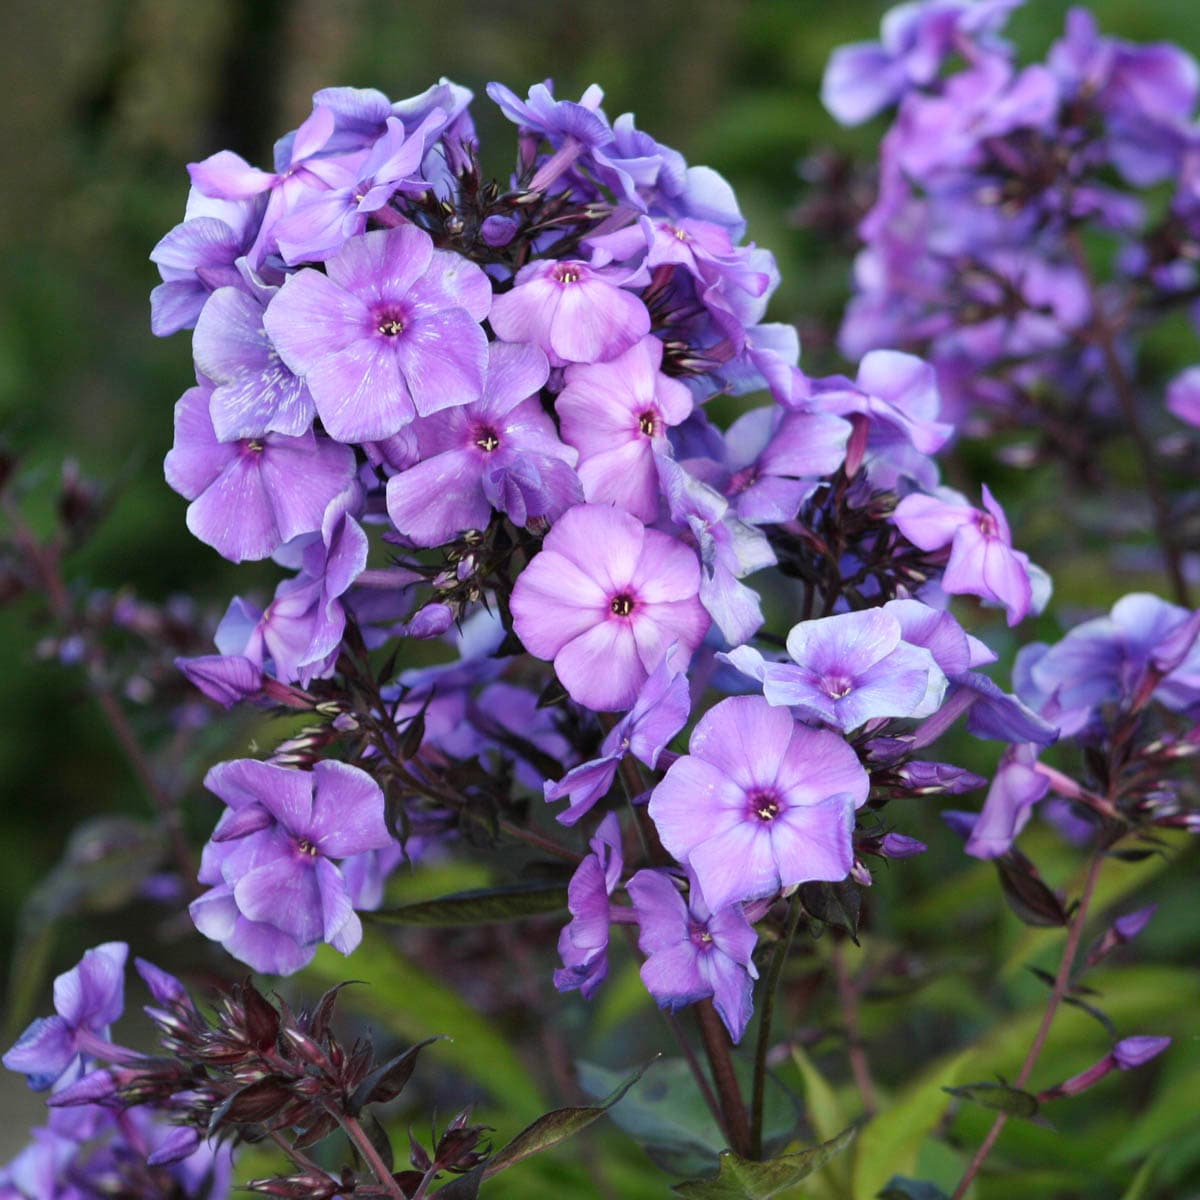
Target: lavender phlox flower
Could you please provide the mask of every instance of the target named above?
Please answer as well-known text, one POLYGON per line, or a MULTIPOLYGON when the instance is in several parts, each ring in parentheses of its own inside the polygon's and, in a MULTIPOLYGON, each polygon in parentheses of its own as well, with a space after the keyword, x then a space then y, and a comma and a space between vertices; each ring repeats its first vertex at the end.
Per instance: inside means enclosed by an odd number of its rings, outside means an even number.
POLYGON ((558 782, 544 781, 544 798, 548 803, 567 798, 571 801, 567 809, 557 814, 557 820, 564 825, 573 825, 608 793, 623 756, 631 754, 651 769, 655 768, 662 750, 687 722, 691 707, 687 674, 678 647, 672 646, 642 687, 632 709, 607 732, 597 758, 572 768, 558 782))
POLYGON ((613 267, 596 268, 580 260, 537 260, 522 267, 515 277, 513 289, 493 299, 489 321, 498 338, 511 342, 531 342, 543 348, 554 365, 605 362, 622 354, 651 331, 650 313, 637 295, 625 288, 640 286, 649 280, 642 268, 613 267))
POLYGON ((755 590, 740 582, 741 578, 778 561, 764 532, 738 518, 731 503, 715 489, 702 482, 671 457, 660 453, 656 458, 660 484, 672 521, 688 531, 700 555, 701 571, 699 598, 723 637, 732 646, 747 641, 763 624, 760 598, 755 590))
POLYGON ((1165 1050, 1173 1040, 1168 1037, 1142 1035, 1123 1039, 1115 1043, 1109 1054, 1085 1071, 1053 1087, 1040 1092, 1037 1097, 1040 1102, 1076 1095, 1091 1087, 1114 1070, 1131 1070, 1146 1064, 1165 1050))
POLYGON ((516 525, 525 525, 531 516, 553 521, 568 507, 583 500, 583 490, 572 469, 578 456, 576 450, 560 441, 552 419, 543 411, 538 395, 550 368, 543 352, 534 345, 493 342, 488 346, 488 367, 480 400, 417 420, 412 427, 420 447, 421 461, 392 476, 387 485, 388 513, 397 530, 416 545, 433 546, 445 543, 464 530, 486 528, 494 507, 506 512, 516 525))
POLYGON ((940 584, 946 593, 974 595, 1005 607, 1008 625, 1015 625, 1035 608, 1033 569, 1026 555, 1013 549, 1011 535, 1003 510, 983 484, 983 510, 972 508, 962 495, 941 487, 933 494, 911 494, 896 506, 893 519, 903 535, 922 550, 934 551, 951 548, 940 584))
POLYGON ((986 778, 952 764, 919 760, 911 760, 897 768, 895 774, 914 795, 931 794, 960 794, 978 789, 987 783, 986 778))
POLYGON ((839 735, 797 723, 786 709, 773 707, 756 695, 723 699, 703 716, 692 733, 688 754, 673 763, 651 797, 649 811, 666 849, 693 869, 709 907, 716 911, 737 900, 757 899, 806 880, 843 880, 853 864, 852 838, 855 809, 866 802, 870 782, 855 753, 839 735))
POLYGON ((163 463, 168 484, 190 502, 186 518, 190 532, 233 562, 265 558, 290 539, 319 530, 326 505, 353 481, 355 468, 353 451, 309 431, 296 438, 275 433, 229 442, 218 441, 210 415, 211 387, 200 385, 187 391, 175 407, 175 444, 163 463))
POLYGON ((1099 110, 1104 115, 1106 148, 1114 166, 1133 186, 1146 187, 1176 176, 1200 95, 1200 71, 1194 58, 1176 46, 1164 43, 1139 45, 1100 35, 1093 15, 1081 6, 1069 11, 1063 38, 1052 46, 1046 62, 1067 95, 1099 110))
POLYGON ((578 475, 588 502, 615 504, 647 523, 658 517, 659 491, 655 459, 656 447, 663 447, 668 427, 680 424, 693 410, 692 394, 684 384, 661 373, 663 342, 649 334, 616 358, 604 362, 575 365, 565 369, 565 386, 555 400, 562 438, 579 452, 578 475))
POLYGON ((361 940, 361 923, 353 909, 345 880, 332 860, 391 846, 393 839, 385 821, 383 791, 364 770, 331 760, 319 762, 310 773, 246 759, 219 764, 206 775, 205 785, 229 805, 213 834, 215 844, 229 846, 218 862, 221 885, 192 903, 190 911, 201 933, 224 943, 231 953, 251 954, 243 960, 259 970, 279 970, 279 956, 238 937, 237 921, 269 926, 304 951, 325 940, 347 955, 361 940))
POLYGON ((569 509, 552 527, 541 548, 517 579, 511 598, 514 630, 531 655, 553 660, 557 676, 574 700, 594 709, 611 711, 632 706, 641 687, 673 642, 678 641, 686 658, 701 643, 710 621, 698 597, 701 570, 694 552, 684 544, 656 530, 646 529, 636 518, 616 508, 586 504, 569 509))
POLYGON ((936 483, 937 469, 928 459, 942 448, 955 431, 952 425, 938 420, 940 399, 934 367, 915 356, 889 350, 874 350, 863 357, 854 383, 842 376, 813 380, 808 394, 797 388, 791 398, 783 398, 779 402, 846 417, 858 414, 868 423, 863 460, 872 482, 882 489, 894 488, 900 478, 907 476, 928 487, 936 483))
POLYGON ((639 924, 638 948, 647 956, 640 977, 659 1007, 674 1011, 709 996, 735 1044, 741 1040, 752 1012, 753 983, 758 974, 752 959, 757 936, 739 904, 709 905, 697 886, 695 876, 689 874, 689 893, 686 902, 671 874, 661 870, 641 870, 626 884, 639 924))
POLYGON ((443 77, 417 96, 394 102, 378 89, 340 86, 322 89, 313 94, 313 107, 325 107, 334 115, 334 130, 325 145, 326 150, 340 154, 370 149, 387 131, 389 119, 398 118, 410 135, 427 122, 436 109, 441 113, 440 124, 427 129, 426 140, 432 141, 464 116, 473 97, 472 91, 443 77))
POLYGON ((192 341, 197 373, 214 384, 209 406, 216 439, 224 442, 276 433, 298 438, 310 430, 316 410, 307 387, 281 360, 264 328, 263 317, 267 305, 278 289, 267 286, 247 271, 243 287, 221 287, 211 295, 199 316, 192 341))
POLYGON ((591 999, 608 974, 607 952, 610 922, 610 898, 618 885, 623 868, 620 825, 616 813, 610 813, 601 822, 589 843, 590 851, 577 868, 568 886, 568 905, 572 918, 560 933, 558 948, 564 966, 554 972, 554 986, 562 992, 578 989, 585 999, 591 999))
POLYGON ((772 705, 796 707, 808 719, 820 721, 847 732, 873 719, 887 717, 925 717, 938 709, 948 683, 931 650, 905 642, 899 619, 883 609, 871 609, 797 623, 787 635, 787 649, 792 662, 770 662, 750 646, 739 647, 722 656, 745 674, 762 682, 764 698, 772 705))
POLYGON ((265 194, 267 198, 257 236, 247 255, 252 266, 257 268, 276 247, 273 227, 310 191, 329 187, 326 177, 337 160, 328 153, 328 146, 335 129, 334 113, 318 104, 297 130, 281 139, 275 145, 275 172, 267 172, 251 166, 240 156, 229 150, 219 151, 201 162, 187 165, 193 186, 206 196, 222 199, 245 199, 265 194))
POLYGON ((557 708, 538 705, 537 693, 502 680, 483 688, 471 707, 469 718, 486 747, 485 757, 498 753, 513 764, 513 774, 516 781, 534 792, 542 791, 544 775, 540 764, 546 760, 570 765, 578 759, 570 742, 561 730, 557 708))
POLYGON ((256 200, 230 201, 212 200, 193 191, 189 200, 187 217, 156 244, 150 255, 164 281, 151 292, 151 330, 157 336, 166 336, 186 328, 192 328, 211 293, 223 286, 241 287, 243 281, 236 264, 248 251, 258 229, 263 205, 256 200))
POLYGON ((419 127, 408 134, 399 118, 389 117, 382 135, 359 162, 348 160, 327 166, 325 176, 328 187, 304 198, 273 228, 281 256, 287 264, 324 260, 338 251, 347 239, 367 231, 368 220, 380 212, 396 192, 423 192, 429 185, 419 174, 428 146, 445 125, 445 113, 434 108, 419 127))
POLYGON ((217 645, 222 654, 241 655, 262 669, 269 665, 275 677, 284 682, 299 681, 302 685, 331 671, 345 627, 346 613, 342 598, 366 567, 368 540, 353 513, 361 499, 355 487, 331 499, 322 518, 320 537, 311 539, 302 551, 302 568, 298 575, 279 584, 273 599, 265 611, 259 612, 242 600, 233 602, 218 630, 217 645))
POLYGON ((1049 779, 1037 770, 1036 747, 1022 744, 1014 746, 1005 751, 985 799, 984 806, 966 842, 965 851, 972 856, 985 859, 997 858, 1006 853, 1029 820, 1033 807, 1046 796, 1050 787, 1049 779))
POLYGON ((1200 365, 1189 368, 1174 378, 1168 386, 1166 393, 1166 406, 1175 416, 1191 425, 1200 427, 1200 365))
POLYGON ((1007 48, 992 35, 1024 0, 925 0, 895 5, 882 17, 880 42, 864 42, 838 47, 831 56, 821 84, 821 99, 827 110, 843 125, 858 125, 900 100, 910 89, 934 85, 945 60, 957 52, 972 60, 982 53, 999 54, 1007 48))
POLYGON ((679 195, 686 187, 688 172, 686 161, 679 152, 657 141, 650 134, 637 129, 635 114, 625 113, 615 119, 611 125, 612 140, 590 150, 589 163, 596 178, 612 191, 621 205, 643 212, 662 199, 679 195))
POLYGON ((595 83, 586 89, 579 102, 557 99, 553 93, 553 82, 549 80, 530 88, 525 101, 520 100, 510 89, 495 81, 487 85, 487 94, 500 108, 506 117, 526 132, 550 140, 555 153, 541 165, 527 187, 531 191, 545 190, 566 171, 585 150, 601 146, 612 140, 612 132, 600 106, 603 99, 603 90, 595 83))
POLYGON ((389 437, 415 418, 479 399, 487 364, 487 339, 479 322, 488 315, 492 297, 490 281, 479 267, 453 252, 435 249, 429 235, 413 225, 351 237, 325 265, 326 274, 308 267, 289 277, 266 310, 265 327, 284 362, 306 381, 325 429, 338 441, 353 442, 389 437))
POLYGON ((949 77, 939 95, 911 95, 901 107, 894 130, 892 150, 901 169, 913 179, 937 182, 940 172, 954 172, 982 165, 986 140, 1005 137, 1017 130, 1032 129, 1052 135, 1059 106, 1059 89, 1053 73, 1038 63, 1017 71, 1007 59, 985 55, 968 68, 949 77))
POLYGON ((124 942, 109 942, 88 950, 76 966, 55 978, 53 990, 55 1016, 34 1020, 2 1058, 7 1069, 26 1074, 30 1088, 43 1091, 58 1080, 81 1055, 94 1055, 107 1048, 108 1027, 118 1019, 124 1009, 124 973, 129 948, 124 942))
POLYGON ((1101 705, 1122 699, 1130 701, 1146 686, 1153 687, 1152 697, 1174 711, 1185 711, 1200 700, 1200 616, 1148 593, 1132 593, 1118 600, 1109 615, 1083 622, 1068 632, 1056 645, 1027 647, 1020 653, 1014 675, 1022 698, 1063 728, 1064 734, 1073 734, 1087 725, 1101 705))
MULTIPOLYGON (((738 519, 751 524, 780 523, 794 519, 802 502, 811 495, 820 477, 833 474, 843 463, 851 428, 848 422, 830 413, 787 412, 777 406, 764 406, 745 413, 731 424, 724 437, 725 455, 719 470, 705 479, 727 496, 738 519)), ((685 468, 694 469, 693 464, 685 463, 685 468)))
POLYGON ((204 695, 227 708, 259 694, 263 684, 263 673, 260 665, 241 655, 218 655, 175 658, 174 664, 204 695))

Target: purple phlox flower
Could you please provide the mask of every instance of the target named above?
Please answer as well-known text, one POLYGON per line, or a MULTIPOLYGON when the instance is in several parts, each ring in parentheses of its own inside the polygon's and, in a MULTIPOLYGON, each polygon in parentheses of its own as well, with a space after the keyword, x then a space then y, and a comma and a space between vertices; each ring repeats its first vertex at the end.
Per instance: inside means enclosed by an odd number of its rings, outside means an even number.
POLYGON ((326 264, 326 274, 309 267, 289 277, 269 306, 263 321, 283 361, 306 381, 325 429, 338 441, 349 442, 387 438, 417 417, 479 399, 487 363, 487 339, 479 322, 488 315, 492 288, 484 271, 454 252, 435 249, 428 233, 409 225, 350 238, 326 264))
POLYGON ((751 410, 737 419, 725 433, 725 471, 720 483, 710 479, 729 499, 738 518, 749 523, 779 523, 794 519, 802 503, 813 493, 818 478, 832 474, 842 465, 851 428, 849 422, 829 413, 787 412, 777 406, 766 406, 751 410))
POLYGON ((1007 47, 992 35, 1024 0, 984 0, 978 4, 963 0, 926 0, 922 3, 896 4, 882 17, 880 42, 864 42, 838 47, 831 56, 821 84, 821 102, 842 125, 859 125, 900 100, 911 89, 934 84, 945 60, 957 51, 971 61, 983 51, 998 55, 1007 47))
POLYGON ((647 957, 641 968, 641 979, 659 1006, 673 1011, 709 996, 735 1044, 741 1040, 752 1012, 753 981, 758 977, 752 958, 757 936, 739 904, 710 907, 691 874, 687 902, 670 874, 661 870, 640 870, 627 884, 639 925, 639 948, 647 957))
POLYGON ((807 718, 819 720, 846 732, 879 717, 926 717, 939 708, 948 681, 929 649, 905 642, 899 619, 883 609, 870 609, 801 622, 790 630, 786 644, 791 663, 768 662, 754 649, 744 645, 722 656, 745 674, 762 681, 764 697, 772 705, 797 707, 807 718))
POLYGON ((978 789, 988 783, 985 778, 953 764, 919 760, 906 762, 896 770, 897 777, 915 794, 960 794, 978 789))
POLYGON ((1093 945, 1087 955, 1086 964, 1089 968, 1107 957, 1114 949, 1133 940, 1145 929, 1157 910, 1157 904, 1151 904, 1116 919, 1093 945))
POLYGON ((1078 6, 1068 12, 1064 36, 1050 50, 1047 62, 1065 93, 1098 109, 1106 118, 1105 138, 1107 151, 1118 171, 1134 186, 1147 187, 1177 175, 1200 93, 1200 71, 1194 58, 1179 47, 1165 43, 1140 45, 1100 36, 1093 14, 1078 6))
POLYGON ((263 684, 263 673, 260 665, 241 655, 208 655, 192 657, 177 657, 173 663, 204 695, 227 708, 259 694, 263 684))
POLYGON ((218 630, 217 645, 222 654, 240 654, 263 668, 269 658, 275 677, 284 682, 298 681, 304 685, 332 669, 345 627, 346 613, 341 599, 366 567, 368 539, 352 513, 360 498, 355 487, 334 498, 325 509, 320 538, 311 540, 303 550, 303 567, 296 577, 278 584, 274 599, 264 612, 258 613, 243 602, 231 606, 218 630))
POLYGON ((1166 406, 1177 418, 1194 426, 1200 426, 1200 365, 1187 369, 1170 382, 1166 394, 1166 406))
POLYGON ((573 825, 606 795, 611 786, 621 760, 628 752, 652 769, 656 767, 660 753, 687 721, 691 708, 688 679, 677 645, 673 645, 642 687, 632 708, 605 736, 598 758, 572 768, 558 782, 544 781, 544 799, 549 803, 569 797, 570 805, 556 816, 563 825, 573 825))
POLYGON ((193 345, 197 373, 214 384, 209 406, 216 439, 225 442, 277 433, 293 437, 303 436, 312 426, 315 410, 308 388, 281 360, 264 328, 263 317, 267 305, 278 289, 266 286, 250 274, 243 287, 221 287, 210 296, 196 324, 193 345))
POLYGON ((1014 743, 1027 742, 1046 747, 1059 739, 1060 729, 1055 722, 1034 711, 1015 696, 1005 692, 986 675, 971 671, 954 680, 953 690, 971 693, 967 719, 967 731, 977 737, 1014 743))
POLYGON ((793 377, 799 358, 799 340, 795 328, 777 323, 768 322, 758 324, 745 330, 737 353, 712 368, 711 377, 718 388, 733 395, 743 395, 768 389, 785 408, 798 407, 787 402, 794 389, 793 377))
POLYGON ((914 180, 927 181, 935 188, 956 179, 957 173, 984 165, 989 139, 1000 139, 1019 130, 1036 130, 1053 137, 1060 99, 1057 81, 1047 68, 1037 63, 1017 71, 1010 61, 991 56, 979 59, 967 69, 949 77, 940 95, 912 94, 900 108, 889 146, 899 168, 914 180))
MULTIPOLYGON (((902 534, 920 549, 932 552, 951 547, 940 585, 948 594, 969 594, 1004 606, 1010 627, 1016 624, 1035 609, 1035 569, 1026 555, 1013 549, 1011 535, 1003 510, 983 484, 983 510, 972 508, 959 493, 940 487, 933 495, 913 494, 902 499, 892 517, 902 534)), ((1038 591, 1044 590, 1040 580, 1038 591)))
POLYGON ((894 488, 898 480, 907 476, 930 486, 936 483, 937 470, 928 457, 938 452, 953 434, 954 426, 938 420, 940 399, 934 367, 915 356, 888 350, 873 350, 862 359, 855 383, 841 376, 813 381, 807 395, 799 388, 790 404, 847 417, 857 414, 866 420, 867 430, 863 460, 872 482, 884 489, 894 488))
POLYGON ((619 356, 650 332, 651 318, 645 305, 628 287, 636 287, 648 281, 643 271, 617 267, 596 268, 584 262, 569 260, 537 260, 526 265, 517 273, 513 289, 494 298, 489 319, 496 336, 506 342, 532 342, 545 350, 553 365, 604 362, 619 356))
POLYGON ((741 578, 776 563, 776 557, 763 531, 739 519, 730 502, 715 489, 702 482, 667 454, 656 455, 660 484, 672 521, 686 529, 695 543, 701 561, 700 600, 724 638, 731 646, 747 641, 764 624, 758 592, 740 582, 741 578))
POLYGON ((163 462, 167 483, 190 502, 186 519, 190 532, 233 562, 267 557, 287 541, 319 529, 327 505, 352 482, 356 470, 352 450, 308 431, 298 438, 275 433, 231 442, 218 442, 210 414, 211 388, 202 384, 187 391, 175 407, 175 444, 163 462))
POLYGON ((625 113, 616 118, 611 127, 612 140, 591 149, 590 164, 597 179, 611 190, 622 205, 644 212, 681 194, 687 186, 688 172, 686 161, 679 152, 657 141, 649 134, 637 129, 635 114, 625 113))
POLYGON ((538 393, 548 377, 549 365, 543 352, 534 345, 493 342, 488 347, 488 367, 480 400, 413 422, 422 460, 392 476, 387 485, 388 513, 399 532, 416 545, 433 546, 445 543, 464 530, 486 528, 494 507, 506 512, 516 525, 525 525, 532 516, 552 522, 568 507, 583 500, 583 491, 573 469, 578 453, 559 440, 553 421, 543 410, 538 393))
POLYGON ((614 360, 568 367, 565 373, 566 384, 555 401, 563 439, 579 451, 578 474, 588 502, 615 504, 647 523, 656 520, 659 509, 659 492, 654 450, 664 445, 667 429, 686 420, 694 404, 687 386, 661 373, 663 342, 648 334, 614 360))
POLYGON ((1073 629, 1055 646, 1025 647, 1017 661, 1018 690, 1022 697, 1070 735, 1087 725, 1101 705, 1121 699, 1132 700, 1145 688, 1153 687, 1153 697, 1174 711, 1186 711, 1200 699, 1200 616, 1148 593, 1133 593, 1118 600, 1109 615, 1084 622, 1073 629))
POLYGON ((1039 1093, 1037 1099, 1041 1102, 1076 1095, 1088 1089, 1114 1070, 1131 1070, 1146 1064, 1165 1050, 1173 1040, 1169 1037, 1143 1036, 1123 1039, 1115 1043, 1110 1053, 1084 1072, 1039 1093))
POLYGON ((427 122, 436 109, 440 111, 440 124, 427 130, 426 139, 431 142, 464 116, 473 96, 471 91, 444 78, 417 96, 393 103, 383 92, 372 88, 332 87, 319 90, 313 96, 313 106, 328 108, 334 115, 334 131, 326 144, 326 150, 343 153, 370 149, 387 132, 389 119, 398 118, 410 135, 427 122))
POLYGON ((556 99, 553 94, 553 82, 549 80, 530 87, 526 101, 522 101, 509 89, 496 81, 487 85, 487 93, 508 119, 516 123, 523 132, 550 140, 554 154, 541 165, 527 187, 531 191, 544 191, 586 151, 611 141, 613 136, 606 117, 600 107, 604 93, 598 85, 589 85, 578 102, 556 99))
POLYGON ((258 200, 229 201, 213 200, 192 190, 185 219, 157 243, 150 255, 164 281, 151 292, 151 329, 156 336, 166 336, 186 328, 192 328, 211 293, 223 286, 242 287, 243 280, 237 266, 252 244, 259 225, 263 205, 258 200))
POLYGON ((554 986, 562 992, 578 989, 585 999, 591 999, 607 975, 607 952, 610 922, 610 898, 618 885, 623 868, 620 825, 616 813, 610 813, 601 822, 589 843, 591 853, 585 857, 573 875, 568 887, 568 906, 573 919, 561 930, 558 947, 564 966, 554 972, 554 986))
POLYGON ((650 799, 649 813, 667 850, 694 870, 707 903, 716 911, 737 900, 757 899, 806 880, 843 880, 853 864, 852 838, 855 809, 866 802, 870 781, 853 750, 836 734, 798 724, 785 709, 775 708, 756 695, 722 700, 700 719, 690 739, 688 754, 674 762, 650 799))
POLYGON ((631 707, 645 681, 662 660, 673 641, 679 641, 684 658, 689 658, 706 633, 710 619, 699 601, 700 571, 695 552, 676 539, 645 526, 630 514, 608 506, 584 504, 568 510, 552 527, 541 548, 517 579, 511 599, 514 630, 531 655, 553 660, 557 676, 573 699, 593 709, 609 711, 631 707))
POLYGON ((71 1137, 62 1135, 51 1128, 41 1127, 32 1130, 29 1143, 5 1166, 0 1168, 0 1197, 4 1200, 87 1200, 86 1196, 72 1183, 63 1178, 65 1173, 79 1153, 79 1143, 71 1137))
POLYGON ((334 113, 319 104, 295 132, 284 137, 275 146, 276 172, 267 172, 251 166, 233 151, 223 150, 198 163, 187 164, 193 187, 207 196, 222 199, 245 199, 267 194, 266 205, 256 239, 248 252, 251 265, 257 267, 276 246, 273 227, 310 191, 328 188, 327 175, 338 163, 327 151, 335 126, 334 113))
POLYGON ((1037 770, 1036 747, 1022 744, 1014 746, 1005 751, 986 797, 984 806, 966 842, 965 851, 974 857, 988 859, 999 857, 1007 852, 1028 821, 1034 805, 1045 797, 1050 787, 1049 779, 1037 770))
POLYGON ((124 1009, 124 973, 129 947, 123 942, 109 942, 88 950, 76 966, 55 979, 53 993, 56 1016, 34 1020, 2 1058, 7 1069, 26 1074, 30 1088, 43 1091, 61 1077, 81 1054, 92 1055, 107 1048, 108 1027, 118 1019, 124 1009))
POLYGON ((880 856, 891 859, 901 860, 916 856, 927 851, 928 846, 917 839, 893 831, 885 834, 879 843, 877 852, 880 856))
POLYGON ((360 161, 346 159, 341 163, 331 163, 326 170, 327 189, 313 193, 297 203, 290 213, 276 224, 274 234, 284 261, 291 265, 306 261, 321 261, 336 253, 347 240, 366 231, 369 218, 379 213, 397 191, 414 192, 427 191, 429 184, 419 173, 428 145, 445 125, 445 113, 435 108, 410 135, 397 117, 388 118, 385 131, 360 161))
POLYGON ((273 947, 259 947, 237 924, 242 921, 271 928, 303 952, 325 940, 347 955, 360 943, 362 931, 343 876, 332 860, 391 846, 393 839, 385 821, 383 793, 366 771, 327 759, 308 773, 247 759, 219 764, 206 775, 205 785, 229 805, 213 833, 213 843, 222 849, 202 870, 215 866, 220 884, 191 904, 190 913, 201 932, 223 944, 257 970, 280 970, 280 956, 273 947))
POLYGON ((557 710, 552 707, 539 707, 537 693, 506 682, 496 682, 483 689, 472 707, 469 718, 487 747, 513 762, 513 773, 517 782, 535 792, 542 791, 543 774, 537 763, 547 758, 568 765, 577 759, 570 742, 561 730, 557 710))

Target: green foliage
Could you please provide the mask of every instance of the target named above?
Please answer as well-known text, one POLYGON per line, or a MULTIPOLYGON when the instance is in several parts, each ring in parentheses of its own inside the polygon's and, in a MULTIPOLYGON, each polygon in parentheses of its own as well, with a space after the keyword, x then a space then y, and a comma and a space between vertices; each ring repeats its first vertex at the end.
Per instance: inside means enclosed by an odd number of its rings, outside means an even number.
POLYGON ((563 911, 567 906, 567 888, 561 885, 533 882, 490 888, 477 889, 382 909, 367 915, 370 920, 385 924, 449 926, 512 921, 535 915, 563 911))
POLYGON ((708 1178, 677 1184, 672 1190, 679 1195, 695 1200, 765 1200, 782 1195, 846 1150, 858 1131, 851 1126, 829 1141, 802 1151, 782 1155, 762 1161, 746 1160, 729 1151, 721 1153, 717 1175, 708 1178))

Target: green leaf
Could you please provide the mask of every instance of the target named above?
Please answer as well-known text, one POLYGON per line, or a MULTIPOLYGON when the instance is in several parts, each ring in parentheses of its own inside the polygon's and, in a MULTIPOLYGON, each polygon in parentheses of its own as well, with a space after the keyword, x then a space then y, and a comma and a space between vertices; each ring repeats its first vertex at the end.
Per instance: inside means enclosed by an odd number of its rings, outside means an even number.
POLYGON ((968 1050, 951 1059, 941 1061, 901 1093, 893 1103, 862 1129, 856 1150, 853 1175, 853 1194, 856 1200, 868 1200, 876 1195, 897 1172, 916 1170, 920 1146, 940 1121, 951 1099, 943 1089, 955 1083, 973 1052, 968 1050))
POLYGON ((452 989, 419 968, 388 943, 380 931, 369 931, 349 963, 330 946, 322 946, 302 977, 322 986, 342 982, 348 974, 368 981, 366 985, 343 990, 339 1004, 371 1016, 401 1040, 412 1042, 444 1034, 448 1039, 438 1056, 484 1086, 494 1096, 503 1100, 502 1119, 521 1120, 521 1115, 542 1110, 545 1105, 539 1088, 512 1049, 511 1040, 478 1013, 452 989))
MULTIPOLYGON (((662 1060, 613 1113, 613 1121, 645 1149, 654 1162, 673 1175, 688 1177, 714 1168, 718 1162, 718 1152, 726 1142, 700 1092, 687 1062, 682 1057, 662 1060)), ((764 1141, 767 1146, 780 1146, 793 1136, 797 1123, 796 1101, 778 1080, 768 1074, 765 1098, 764 1141)), ((580 1086, 591 1096, 601 1096, 613 1089, 619 1081, 619 1074, 589 1062, 577 1063, 580 1086)), ((738 1060, 734 1064, 743 1090, 749 1088, 752 1064, 738 1060)))
POLYGON ((1068 916, 1061 899, 1045 883, 1032 863, 1022 857, 1017 859, 1012 852, 994 860, 1004 896, 1010 908, 1025 924, 1040 927, 1061 927, 1067 924, 1068 916))
POLYGON ((980 1083, 942 1088, 950 1095, 972 1101, 984 1107, 1019 1117, 1030 1118, 1038 1114, 1039 1106, 1037 1098, 1031 1093, 1013 1088, 1005 1084, 985 1081, 980 1083))
MULTIPOLYGON (((793 1044, 792 1058, 802 1077, 805 1101, 805 1117, 817 1136, 823 1140, 831 1139, 849 1124, 849 1119, 833 1088, 813 1063, 802 1047, 793 1044)), ((840 1157, 829 1168, 836 1194, 848 1194, 850 1182, 850 1162, 840 1157)))
POLYGON ((697 1200, 769 1200, 817 1171, 847 1148, 858 1131, 852 1125, 834 1138, 809 1149, 762 1161, 746 1160, 729 1151, 721 1153, 717 1175, 675 1185, 672 1190, 679 1195, 697 1200))
POLYGON ((535 1154, 555 1146, 590 1125, 626 1096, 655 1060, 651 1060, 633 1073, 597 1105, 563 1108, 547 1113, 530 1124, 484 1164, 484 1177, 489 1178, 535 1154))
POLYGON ((835 883, 817 882, 804 883, 800 886, 799 892, 804 909, 814 919, 835 928, 843 929, 855 944, 859 945, 857 935, 861 906, 861 892, 858 886, 849 879, 835 883))
POLYGON ((374 1069, 351 1094, 347 1107, 350 1113, 355 1116, 367 1104, 388 1102, 399 1095, 411 1077, 421 1050, 441 1038, 431 1037, 410 1047, 374 1069))
POLYGON ((437 926, 451 926, 512 921, 567 909, 567 886, 545 881, 530 882, 464 891, 429 900, 418 901, 362 914, 366 920, 386 924, 437 926))
POLYGON ((883 1191, 877 1193, 877 1200, 947 1200, 947 1195, 943 1190, 931 1182, 911 1179, 897 1175, 890 1180, 883 1191))
POLYGON ((1162 1147, 1145 1161, 1128 1188, 1124 1193, 1121 1200, 1145 1200, 1166 1151, 1166 1147, 1162 1147))

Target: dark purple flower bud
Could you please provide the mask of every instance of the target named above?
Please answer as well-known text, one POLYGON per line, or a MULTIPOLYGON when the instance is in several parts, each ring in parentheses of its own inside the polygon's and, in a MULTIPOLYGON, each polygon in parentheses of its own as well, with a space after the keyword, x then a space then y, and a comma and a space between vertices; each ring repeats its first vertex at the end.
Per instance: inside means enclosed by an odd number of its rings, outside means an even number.
POLYGON ((956 795, 975 790, 987 784, 987 779, 952 764, 920 760, 916 760, 905 764, 896 770, 896 775, 918 794, 943 794, 956 795))
POLYGON ((890 832, 884 836, 880 844, 879 851, 882 856, 894 859, 905 859, 925 852, 928 848, 925 844, 914 838, 894 832, 890 832))

